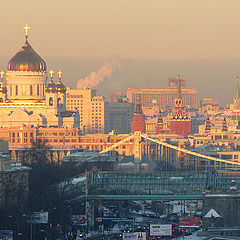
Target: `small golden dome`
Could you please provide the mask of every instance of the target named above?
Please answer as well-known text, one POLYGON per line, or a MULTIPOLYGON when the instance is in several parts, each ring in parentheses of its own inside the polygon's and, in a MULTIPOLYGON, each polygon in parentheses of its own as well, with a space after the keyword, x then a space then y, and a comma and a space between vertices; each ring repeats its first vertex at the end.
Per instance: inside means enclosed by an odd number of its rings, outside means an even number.
POLYGON ((7 68, 8 71, 28 71, 41 72, 46 71, 46 64, 44 60, 37 54, 26 39, 26 41, 24 45, 22 47, 11 59, 8 63, 7 68))
POLYGON ((46 87, 46 92, 49 93, 55 93, 57 91, 56 86, 56 85, 52 80, 52 78, 46 87))
POLYGON ((61 81, 60 79, 59 81, 56 85, 57 92, 61 93, 65 93, 66 91, 66 87, 65 86, 61 81))

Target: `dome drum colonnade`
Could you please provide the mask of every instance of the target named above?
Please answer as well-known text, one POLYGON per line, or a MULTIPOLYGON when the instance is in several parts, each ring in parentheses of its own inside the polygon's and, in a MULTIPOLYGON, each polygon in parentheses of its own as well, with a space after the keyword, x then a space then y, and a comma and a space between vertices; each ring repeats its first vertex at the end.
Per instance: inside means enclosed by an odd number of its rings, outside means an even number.
MULTIPOLYGON (((27 24, 24 28, 26 33, 25 36, 25 43, 17 53, 12 57, 8 63, 7 68, 6 78, 7 86, 5 90, 7 93, 7 99, 16 101, 19 100, 29 101, 38 100, 45 100, 45 91, 49 93, 54 93, 65 94, 66 88, 61 81, 61 77, 62 73, 61 71, 58 72, 59 80, 57 84, 55 85, 52 80, 54 71, 50 70, 51 80, 47 86, 47 69, 45 61, 37 54, 28 41, 28 32, 30 28, 27 24)), ((3 76, 4 72, 2 70, 1 75, 2 80, 1 82, 4 87, 3 76)), ((58 102, 63 102, 60 104, 64 104, 64 103, 61 96, 58 100, 58 102)), ((0 85, 0 92, 2 89, 0 85)))

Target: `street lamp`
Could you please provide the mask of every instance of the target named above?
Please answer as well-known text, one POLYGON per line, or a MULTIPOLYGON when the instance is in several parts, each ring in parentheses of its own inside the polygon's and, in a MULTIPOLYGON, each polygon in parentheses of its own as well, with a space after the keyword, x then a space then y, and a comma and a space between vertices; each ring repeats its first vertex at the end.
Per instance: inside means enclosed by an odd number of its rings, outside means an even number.
POLYGON ((42 232, 46 234, 49 239, 50 240, 51 240, 51 235, 46 231, 41 229, 40 232, 42 232))
MULTIPOLYGON (((31 214, 24 214, 21 216, 29 218, 30 216, 30 240, 33 240, 33 213, 29 213, 31 214)), ((28 222, 28 219, 27 220, 28 222)))
POLYGON ((14 230, 15 227, 17 222, 17 239, 19 240, 19 233, 18 235, 19 231, 19 220, 17 216, 10 215, 9 218, 13 219, 12 220, 12 224, 14 230), (15 218, 15 222, 14 219, 13 218, 15 218))
POLYGON ((71 206, 70 205, 66 206, 64 209, 63 207, 62 214, 62 228, 64 224, 64 211, 67 209, 69 209, 69 213, 70 217, 69 215, 70 225, 71 223, 71 206))
POLYGON ((20 235, 21 236, 26 238, 26 240, 28 240, 28 238, 23 234, 19 232, 18 233, 18 239, 20 235))

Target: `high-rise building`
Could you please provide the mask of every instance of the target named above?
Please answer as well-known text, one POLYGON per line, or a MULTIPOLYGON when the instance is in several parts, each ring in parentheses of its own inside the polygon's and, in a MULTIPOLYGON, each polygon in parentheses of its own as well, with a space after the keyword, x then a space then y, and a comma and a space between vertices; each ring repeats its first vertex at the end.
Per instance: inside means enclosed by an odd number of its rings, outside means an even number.
MULTIPOLYGON (((174 78, 169 78, 168 80, 168 84, 169 88, 177 88, 178 82, 178 78, 176 77, 174 78)), ((180 82, 181 88, 186 88, 186 83, 185 79, 180 79, 180 82)))
MULTIPOLYGON (((143 113, 147 112, 149 108, 154 108, 157 106, 156 110, 157 109, 159 108, 174 107, 175 100, 177 96, 177 89, 175 81, 175 79, 170 79, 169 82, 169 88, 128 88, 127 93, 127 98, 128 98, 130 102, 136 102, 137 98, 140 98, 142 103, 143 113)), ((194 88, 186 88, 185 85, 185 80, 181 79, 182 80, 181 85, 183 86, 182 89, 182 98, 184 105, 184 107, 190 107, 197 108, 197 90, 194 88)))
POLYGON ((67 110, 69 110, 73 111, 78 110, 80 115, 80 128, 84 134, 87 133, 104 133, 105 131, 105 123, 106 119, 105 118, 105 114, 106 102, 103 96, 96 96, 96 91, 97 90, 88 88, 82 89, 73 89, 67 88, 66 95, 66 106, 67 110))
POLYGON ((89 133, 107 133, 114 130, 118 133, 128 133, 132 130, 130 124, 133 116, 134 110, 134 104, 127 102, 107 102, 103 96, 96 96, 96 90, 88 88, 82 89, 73 89, 67 88, 66 95, 66 102, 67 110, 75 111, 77 109, 80 115, 80 128, 84 134, 89 133))
POLYGON ((108 102, 106 105, 106 115, 105 113, 106 118, 106 122, 105 133, 107 133, 113 130, 117 133, 121 133, 122 134, 131 132, 131 126, 130 124, 132 120, 134 113, 134 103, 126 102, 108 102))

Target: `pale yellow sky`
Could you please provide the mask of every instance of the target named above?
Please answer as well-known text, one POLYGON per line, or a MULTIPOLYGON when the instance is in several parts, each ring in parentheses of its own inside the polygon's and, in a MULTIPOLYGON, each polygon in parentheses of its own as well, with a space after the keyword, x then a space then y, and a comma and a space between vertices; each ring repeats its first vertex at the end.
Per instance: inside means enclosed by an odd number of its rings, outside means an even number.
POLYGON ((210 58, 237 58, 240 54, 240 0, 38 0, 0 0, 0 14, 1 38, 0 55, 11 56, 17 51, 24 40, 23 26, 27 23, 31 26, 29 41, 41 56, 57 56, 96 57, 108 57, 115 53, 123 58, 183 59, 210 58))

